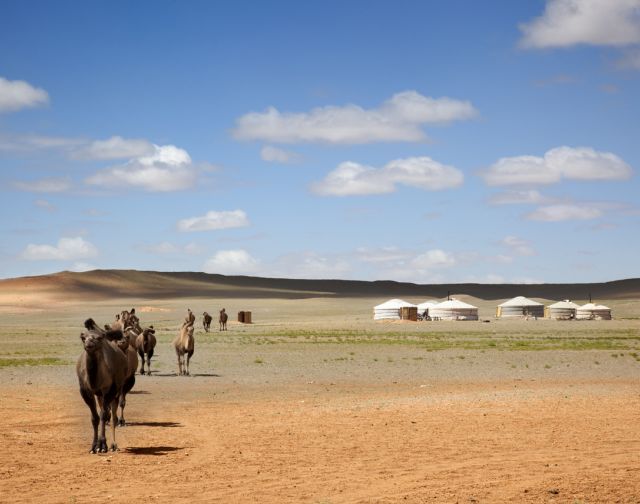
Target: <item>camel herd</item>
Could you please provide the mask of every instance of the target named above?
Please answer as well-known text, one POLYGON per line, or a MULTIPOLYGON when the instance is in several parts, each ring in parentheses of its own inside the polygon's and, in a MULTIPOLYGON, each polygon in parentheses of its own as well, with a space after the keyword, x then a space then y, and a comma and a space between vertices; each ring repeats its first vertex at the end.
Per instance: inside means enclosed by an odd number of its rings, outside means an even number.
MULTIPOLYGON (((142 328, 134 308, 117 314, 113 323, 100 328, 91 317, 84 322, 85 329, 80 336, 83 346, 83 351, 78 359, 76 367, 81 396, 91 411, 91 418, 93 429, 92 453, 107 452, 106 425, 110 423, 112 444, 109 448, 113 451, 117 450, 115 431, 116 425, 125 426, 124 411, 127 393, 133 388, 139 358, 141 363, 139 371, 140 375, 151 375, 151 360, 157 343, 153 326, 142 328), (117 415, 119 406, 121 415, 117 415), (147 366, 145 372, 145 359, 147 366)), ((189 363, 195 348, 194 332, 195 316, 189 308, 187 315, 173 343, 178 362, 178 375, 189 376, 189 363)), ((227 315, 223 307, 219 317, 220 330, 226 330, 227 315)), ((203 318, 204 331, 209 332, 212 317, 204 311, 203 318)))

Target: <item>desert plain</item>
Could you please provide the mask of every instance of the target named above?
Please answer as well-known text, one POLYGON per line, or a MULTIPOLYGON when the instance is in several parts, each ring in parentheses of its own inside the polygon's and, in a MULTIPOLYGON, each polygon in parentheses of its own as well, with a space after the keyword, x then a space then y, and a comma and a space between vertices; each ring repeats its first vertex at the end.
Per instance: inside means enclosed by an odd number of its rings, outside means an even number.
MULTIPOLYGON (((147 290, 109 291, 104 284, 80 288, 55 278, 0 283, 0 414, 0 501, 16 503, 152 502, 371 503, 476 502, 640 503, 640 297, 623 296, 597 300, 613 308, 613 321, 497 320, 493 315, 500 300, 455 294, 480 308, 479 322, 373 322, 371 307, 389 298, 380 291, 351 297, 263 290, 223 289, 191 296, 188 285, 155 297, 147 290), (127 426, 117 429, 118 452, 89 454, 92 433, 89 413, 78 392, 75 363, 82 350, 79 335, 88 316, 102 324, 111 322, 118 311, 135 307, 143 325, 155 325, 158 342, 150 376, 139 376, 126 404, 127 426), (195 351, 189 377, 177 376, 176 357, 171 344, 189 307, 196 313, 195 351), (223 306, 231 316, 227 332, 218 332, 217 313, 223 306), (215 316, 210 333, 202 330, 201 315, 205 310, 215 316), (252 311, 252 325, 235 321, 239 310, 252 311)), ((419 303, 427 299, 407 292, 406 300, 419 303)))

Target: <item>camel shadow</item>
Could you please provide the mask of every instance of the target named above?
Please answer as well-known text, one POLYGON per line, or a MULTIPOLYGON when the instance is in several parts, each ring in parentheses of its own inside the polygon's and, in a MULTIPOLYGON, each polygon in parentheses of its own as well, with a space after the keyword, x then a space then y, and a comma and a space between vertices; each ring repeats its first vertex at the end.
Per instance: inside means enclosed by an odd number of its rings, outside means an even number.
POLYGON ((130 426, 136 426, 157 427, 181 427, 183 426, 180 422, 164 421, 150 421, 146 422, 129 422, 125 425, 130 426))
POLYGON ((166 446, 151 446, 149 447, 129 447, 124 449, 125 452, 135 455, 148 455, 157 456, 166 455, 171 452, 182 450, 183 448, 178 447, 166 446))
POLYGON ((133 390, 128 393, 129 394, 151 394, 151 392, 143 390, 133 390))

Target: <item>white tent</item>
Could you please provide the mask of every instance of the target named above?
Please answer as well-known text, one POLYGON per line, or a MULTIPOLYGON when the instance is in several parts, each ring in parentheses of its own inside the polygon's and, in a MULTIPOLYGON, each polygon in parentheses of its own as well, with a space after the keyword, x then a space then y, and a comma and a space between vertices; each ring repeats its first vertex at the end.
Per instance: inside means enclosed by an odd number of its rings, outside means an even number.
POLYGON ((374 307, 374 320, 386 320, 384 319, 399 320, 401 317, 400 310, 404 307, 415 307, 417 306, 400 299, 392 299, 374 307))
POLYGON ((564 320, 575 319, 577 310, 580 306, 568 300, 564 300, 553 304, 549 306, 545 310, 545 316, 549 318, 560 320, 564 320))
POLYGON ((478 320, 478 308, 474 306, 456 299, 450 299, 436 305, 429 310, 429 314, 433 319, 448 320, 478 320))
POLYGON ((417 310, 419 315, 422 316, 426 313, 429 317, 430 315, 430 310, 440 302, 436 300, 429 300, 424 302, 417 305, 417 310))
POLYGON ((525 317, 529 316, 538 317, 544 317, 544 305, 522 296, 518 296, 503 303, 497 306, 496 317, 502 318, 525 317))
POLYGON ((611 313, 611 309, 605 306, 592 303, 588 303, 577 308, 576 318, 582 320, 611 320, 612 316, 611 313))

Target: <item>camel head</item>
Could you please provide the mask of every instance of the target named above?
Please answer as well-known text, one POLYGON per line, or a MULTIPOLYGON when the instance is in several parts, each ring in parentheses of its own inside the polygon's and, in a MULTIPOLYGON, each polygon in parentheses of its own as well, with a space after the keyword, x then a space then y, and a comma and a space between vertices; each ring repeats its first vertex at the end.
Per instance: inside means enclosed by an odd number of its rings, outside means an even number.
POLYGON ((101 347, 104 336, 98 332, 92 331, 84 331, 80 334, 80 338, 83 344, 84 348, 87 353, 92 353, 101 347))

